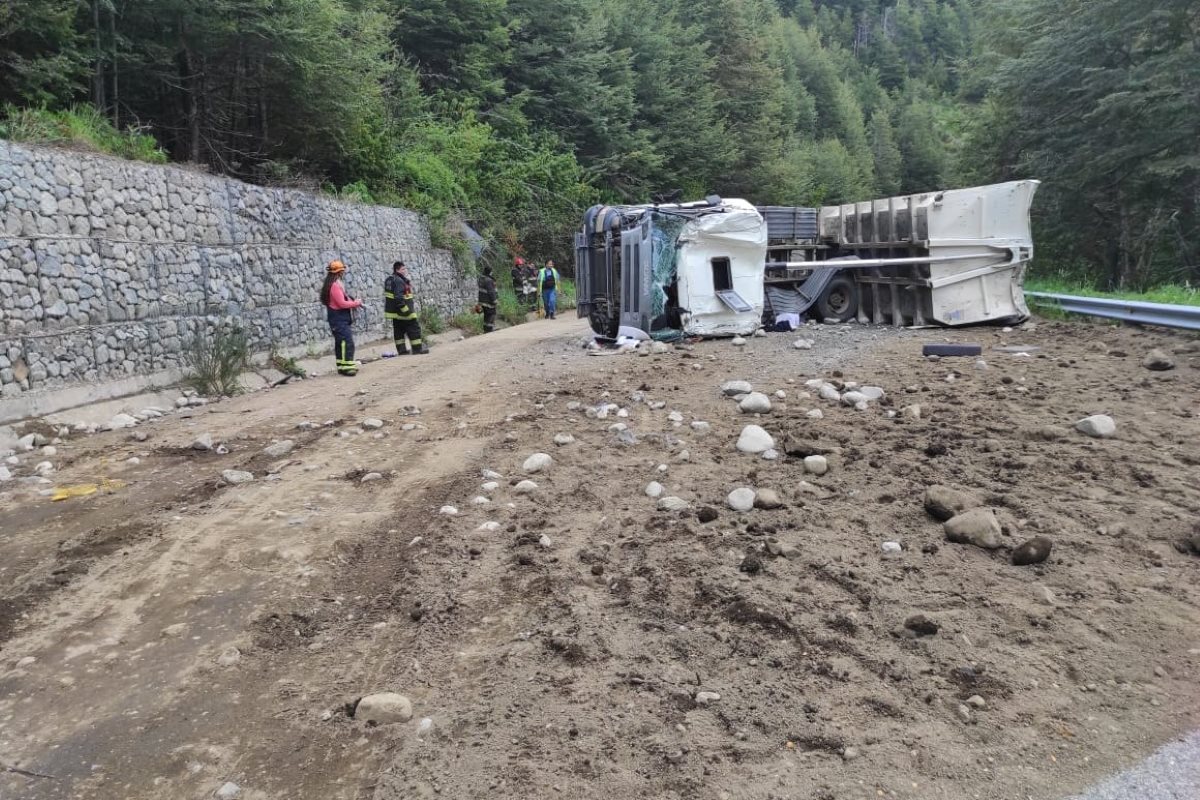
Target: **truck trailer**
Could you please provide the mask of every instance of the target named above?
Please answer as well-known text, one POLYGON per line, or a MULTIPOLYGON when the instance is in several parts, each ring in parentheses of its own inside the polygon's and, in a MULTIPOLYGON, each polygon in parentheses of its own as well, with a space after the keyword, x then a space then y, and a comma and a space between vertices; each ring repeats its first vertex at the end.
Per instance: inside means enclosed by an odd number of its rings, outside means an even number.
POLYGON ((578 316, 587 317, 596 336, 613 339, 622 334, 668 340, 686 336, 742 336, 781 320, 807 316, 829 321, 921 326, 1016 322, 1029 316, 1022 289, 1024 272, 1034 253, 1028 212, 1039 181, 1026 180, 973 188, 924 193, 821 208, 762 206, 712 195, 698 202, 600 206, 589 208, 574 242, 578 316))

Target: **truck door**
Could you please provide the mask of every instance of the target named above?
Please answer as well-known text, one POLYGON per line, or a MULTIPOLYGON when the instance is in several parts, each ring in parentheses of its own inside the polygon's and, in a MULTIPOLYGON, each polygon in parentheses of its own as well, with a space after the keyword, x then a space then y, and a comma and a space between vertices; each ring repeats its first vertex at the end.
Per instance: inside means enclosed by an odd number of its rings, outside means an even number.
POLYGON ((575 269, 577 316, 581 318, 587 318, 591 312, 593 304, 593 255, 589 247, 589 238, 584 232, 576 232, 575 237, 575 269))
POLYGON ((645 217, 634 226, 622 231, 621 240, 622 256, 620 325, 636 328, 648 333, 650 329, 650 296, 652 273, 652 235, 651 220, 645 217))

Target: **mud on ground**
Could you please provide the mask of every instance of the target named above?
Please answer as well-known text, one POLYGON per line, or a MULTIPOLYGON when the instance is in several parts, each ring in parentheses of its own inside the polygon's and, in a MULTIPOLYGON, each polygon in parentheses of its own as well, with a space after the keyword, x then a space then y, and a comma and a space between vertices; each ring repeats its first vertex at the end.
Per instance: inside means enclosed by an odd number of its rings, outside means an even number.
MULTIPOLYGON (((1045 321, 1028 330, 910 331, 842 326, 816 329, 813 351, 794 350, 787 335, 752 339, 744 349, 713 341, 659 356, 586 356, 577 322, 533 324, 453 346, 410 368, 365 371, 353 389, 331 377, 224 404, 201 423, 234 443, 233 459, 171 473, 169 452, 143 460, 163 473, 125 476, 147 491, 176 475, 170 499, 124 502, 127 530, 153 531, 120 552, 99 552, 57 589, 22 607, 0 655, 0 760, 56 778, 0 777, 0 790, 31 797, 207 797, 226 780, 240 784, 243 797, 1062 798, 1198 723, 1200 559, 1183 544, 1200 518, 1200 347, 1183 335, 1045 321), (924 489, 936 483, 970 491, 999 514, 1005 546, 995 552, 949 542, 922 504, 924 489), (864 412, 803 395, 810 377, 883 386, 888 397, 864 412), (271 481, 257 451, 304 419, 344 419, 306 440, 271 481), (388 690, 410 697, 413 721, 371 728, 351 716, 362 694, 388 690), (732 378, 786 394, 768 415, 749 420, 718 388, 732 378), (772 432, 786 457, 772 462, 736 452, 732 443, 750 421, 772 432), (923 360, 921 342, 981 341, 987 370, 970 359, 923 360), (783 508, 736 513, 724 501, 739 486, 778 491, 783 508), (1048 562, 1013 567, 1010 548, 1037 534, 1054 541, 1048 562), (1115 439, 1091 439, 1070 429, 1076 419, 1098 412, 1118 421, 1115 439), (653 480, 691 504, 687 512, 661 512, 643 490, 653 480), (248 486, 217 488, 213 476, 242 464, 260 477, 248 486), (1151 373, 1140 362, 1153 346, 1172 352, 1177 369, 1151 373), (485 468, 504 475, 489 505, 475 505, 485 468), (555 457, 548 474, 522 475, 522 461, 539 450, 555 457), (831 471, 807 475, 800 455, 823 451, 831 471), (630 415, 592 420, 582 410, 609 401, 630 415), (918 613, 937 624, 937 634, 917 636, 903 624, 918 613), (380 440, 354 425, 366 415, 387 420, 380 440), (419 428, 402 433, 400 409, 417 402, 419 428), (992 349, 1009 343, 1041 348, 1028 359, 992 349), (770 539, 797 548, 792 559, 770 555, 770 539), (639 441, 627 446, 609 427, 624 422, 639 441), (386 479, 364 484, 345 479, 374 469, 386 479), (883 558, 882 541, 902 543, 900 558, 883 558), (540 488, 518 495, 513 484, 530 476, 540 488), (572 433, 575 443, 556 447, 554 434, 572 433), (216 661, 236 646, 235 664, 216 661), (186 634, 163 633, 182 620, 186 634)), ((117 503, 116 495, 56 508, 44 527, 103 543, 102 527, 86 525, 117 503)), ((112 433, 80 448, 71 470, 135 445, 112 433)), ((156 447, 185 447, 197 423, 178 419, 155 431, 156 447)), ((0 550, 34 542, 55 536, 7 530, 0 550)), ((3 513, 34 514, 46 501, 9 498, 3 513)))

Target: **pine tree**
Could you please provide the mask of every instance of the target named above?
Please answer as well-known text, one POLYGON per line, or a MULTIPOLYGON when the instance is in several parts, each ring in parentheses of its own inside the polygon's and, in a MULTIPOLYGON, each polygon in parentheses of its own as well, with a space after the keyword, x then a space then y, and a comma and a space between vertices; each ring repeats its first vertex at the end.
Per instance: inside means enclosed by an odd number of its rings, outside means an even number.
POLYGON ((869 134, 874 163, 876 186, 880 194, 889 196, 898 194, 901 189, 903 158, 899 147, 896 142, 892 124, 886 109, 877 108, 871 118, 869 125, 869 134))

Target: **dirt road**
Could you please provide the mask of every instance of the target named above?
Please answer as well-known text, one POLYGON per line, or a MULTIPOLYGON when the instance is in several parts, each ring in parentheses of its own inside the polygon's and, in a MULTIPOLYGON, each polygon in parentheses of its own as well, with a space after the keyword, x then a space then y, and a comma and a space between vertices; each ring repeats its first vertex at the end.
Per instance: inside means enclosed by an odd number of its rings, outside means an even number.
POLYGON ((113 431, 63 446, 56 484, 118 478, 125 488, 59 504, 29 492, 0 493, 0 764, 44 775, 0 774, 0 797, 34 798, 207 798, 231 781, 241 798, 577 797, 780 798, 1063 798, 1199 723, 1200 559, 1185 544, 1200 513, 1200 352, 1191 339, 1131 330, 1044 322, 1033 331, 907 332, 846 326, 815 329, 813 350, 795 350, 784 335, 751 340, 744 349, 715 341, 653 357, 586 355, 579 321, 534 323, 438 348, 433 356, 370 363, 355 381, 329 376, 223 402, 146 426, 147 442, 113 431), (999 516, 1004 546, 994 551, 948 542, 920 498, 935 483, 970 491, 999 516), (888 396, 864 411, 806 396, 812 376, 883 386, 888 396), (379 690, 406 694, 415 708, 412 721, 372 727, 352 715, 358 698, 379 690), (988 366, 920 358, 921 341, 984 341, 988 366), (784 396, 754 420, 718 389, 733 378, 784 396), (733 442, 748 421, 769 429, 785 457, 772 461, 736 452, 733 442), (735 513, 724 499, 737 486, 776 490, 783 507, 735 513), (1035 533, 1054 541, 1051 558, 1039 566, 1012 566, 1008 551, 1035 533), (1088 439, 1070 425, 1093 412, 1117 419, 1116 438, 1088 439), (689 504, 688 511, 660 512, 644 490, 652 480, 689 504), (1176 369, 1151 373, 1139 362, 1152 346, 1172 352, 1176 369), (535 451, 554 456, 550 471, 526 476, 521 465, 535 451), (231 450, 226 456, 189 448, 205 431, 231 450), (219 476, 228 468, 252 471, 253 482, 227 487, 219 476), (829 473, 806 474, 802 455, 824 453, 829 473), (939 630, 917 637, 904 622, 923 613, 939 630), (1042 348, 1029 358, 990 349, 1014 342, 1042 348), (262 448, 285 438, 295 446, 285 457, 266 456, 262 448), (901 542, 899 557, 884 558, 882 541, 901 542), (522 495, 515 483, 529 477, 538 488, 522 495), (585 409, 617 404, 603 419, 585 409), (486 489, 483 469, 504 476, 486 489))

